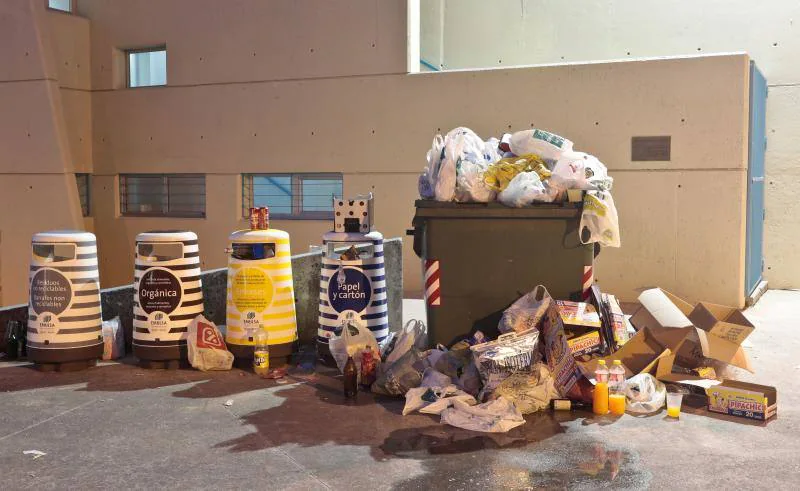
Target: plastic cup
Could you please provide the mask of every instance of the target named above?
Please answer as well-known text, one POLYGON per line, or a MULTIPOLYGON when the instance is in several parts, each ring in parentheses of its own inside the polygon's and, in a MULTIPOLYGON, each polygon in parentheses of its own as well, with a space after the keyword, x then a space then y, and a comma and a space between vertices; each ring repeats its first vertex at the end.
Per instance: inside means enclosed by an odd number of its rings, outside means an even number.
POLYGON ((683 393, 672 393, 668 392, 666 395, 667 416, 674 418, 679 418, 681 409, 682 399, 683 393))

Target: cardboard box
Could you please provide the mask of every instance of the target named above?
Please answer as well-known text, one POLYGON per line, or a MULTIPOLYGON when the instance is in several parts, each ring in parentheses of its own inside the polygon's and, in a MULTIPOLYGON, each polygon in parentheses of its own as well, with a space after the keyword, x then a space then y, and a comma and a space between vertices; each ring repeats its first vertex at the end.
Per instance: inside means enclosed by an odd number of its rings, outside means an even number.
POLYGON ((597 329, 602 326, 600 316, 594 306, 588 303, 567 301, 563 300, 556 300, 562 321, 565 327, 580 327, 597 329))
POLYGON ((593 378, 599 360, 604 359, 609 367, 616 359, 620 360, 626 371, 626 378, 642 373, 650 373, 655 375, 655 371, 662 359, 671 355, 671 351, 659 343, 649 328, 643 328, 621 348, 610 356, 599 358, 580 364, 583 373, 588 377, 593 378))
POLYGON ((570 352, 574 357, 599 351, 602 349, 602 345, 599 332, 597 329, 581 335, 573 337, 567 339, 567 343, 569 347, 570 352))
POLYGON ((603 300, 608 304, 609 319, 615 342, 618 347, 622 346, 627 342, 629 338, 625 316, 620 306, 618 301, 614 295, 607 294, 603 294, 603 300))
MULTIPOLYGON (((671 350, 672 355, 660 361, 658 373, 667 378, 672 362, 690 369, 704 366, 706 357, 739 367, 752 372, 752 368, 746 355, 741 347, 741 343, 756 329, 737 309, 704 302, 693 305, 666 291, 656 288, 644 292, 638 297, 643 306, 632 317, 631 322, 639 329, 647 328, 660 345, 671 350)), ((686 379, 682 374, 679 378, 686 379)))
POLYGON ((714 412, 756 420, 765 421, 777 415, 777 391, 775 387, 761 385, 731 380, 725 380, 720 384, 706 389, 708 400, 708 410, 714 412))

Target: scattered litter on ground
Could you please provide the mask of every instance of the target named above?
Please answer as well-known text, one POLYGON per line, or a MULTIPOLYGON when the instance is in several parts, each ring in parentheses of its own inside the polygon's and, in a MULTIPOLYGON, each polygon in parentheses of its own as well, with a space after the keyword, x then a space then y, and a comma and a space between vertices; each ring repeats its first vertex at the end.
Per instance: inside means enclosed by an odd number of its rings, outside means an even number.
POLYGON ((227 399, 223 404, 224 406, 229 407, 233 405, 234 401, 231 399, 227 399))
POLYGON ((27 450, 23 451, 23 454, 28 455, 32 455, 34 460, 46 455, 48 455, 46 453, 39 450, 27 450))

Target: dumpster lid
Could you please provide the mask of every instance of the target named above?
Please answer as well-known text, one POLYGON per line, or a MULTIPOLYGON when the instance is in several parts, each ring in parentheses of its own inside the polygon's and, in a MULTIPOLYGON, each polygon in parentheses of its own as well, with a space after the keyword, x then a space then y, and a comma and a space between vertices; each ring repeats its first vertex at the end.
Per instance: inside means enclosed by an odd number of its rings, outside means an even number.
POLYGON ((449 218, 507 218, 511 219, 528 218, 579 218, 582 211, 582 203, 538 203, 520 208, 510 208, 498 202, 482 203, 471 203, 443 202, 432 200, 415 200, 416 217, 449 218))

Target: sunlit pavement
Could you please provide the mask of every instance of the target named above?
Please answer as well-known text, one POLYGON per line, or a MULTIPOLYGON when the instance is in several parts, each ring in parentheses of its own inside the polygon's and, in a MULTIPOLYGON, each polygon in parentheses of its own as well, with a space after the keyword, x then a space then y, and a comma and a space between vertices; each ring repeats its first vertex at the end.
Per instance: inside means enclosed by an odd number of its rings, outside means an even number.
MULTIPOLYGON (((748 350, 757 373, 741 378, 779 387, 778 419, 764 425, 706 415, 705 411, 688 409, 677 422, 668 420, 663 412, 647 417, 595 418, 586 412, 530 415, 526 424, 505 434, 480 434, 439 424, 438 417, 421 415, 401 416, 403 399, 379 398, 361 392, 356 404, 345 404, 337 373, 328 369, 306 370, 302 365, 280 382, 266 381, 240 370, 208 374, 192 370, 143 370, 130 358, 73 373, 39 373, 26 364, 0 363, 0 488, 147 488, 366 489, 399 488, 420 489, 527 488, 532 487, 594 489, 599 487, 628 488, 790 488, 800 470, 800 426, 798 420, 800 361, 800 334, 796 321, 800 292, 770 291, 747 315, 757 326, 748 350), (27 450, 39 450, 46 455, 23 454, 27 450)), ((425 315, 420 302, 406 301, 406 318, 425 315)))

